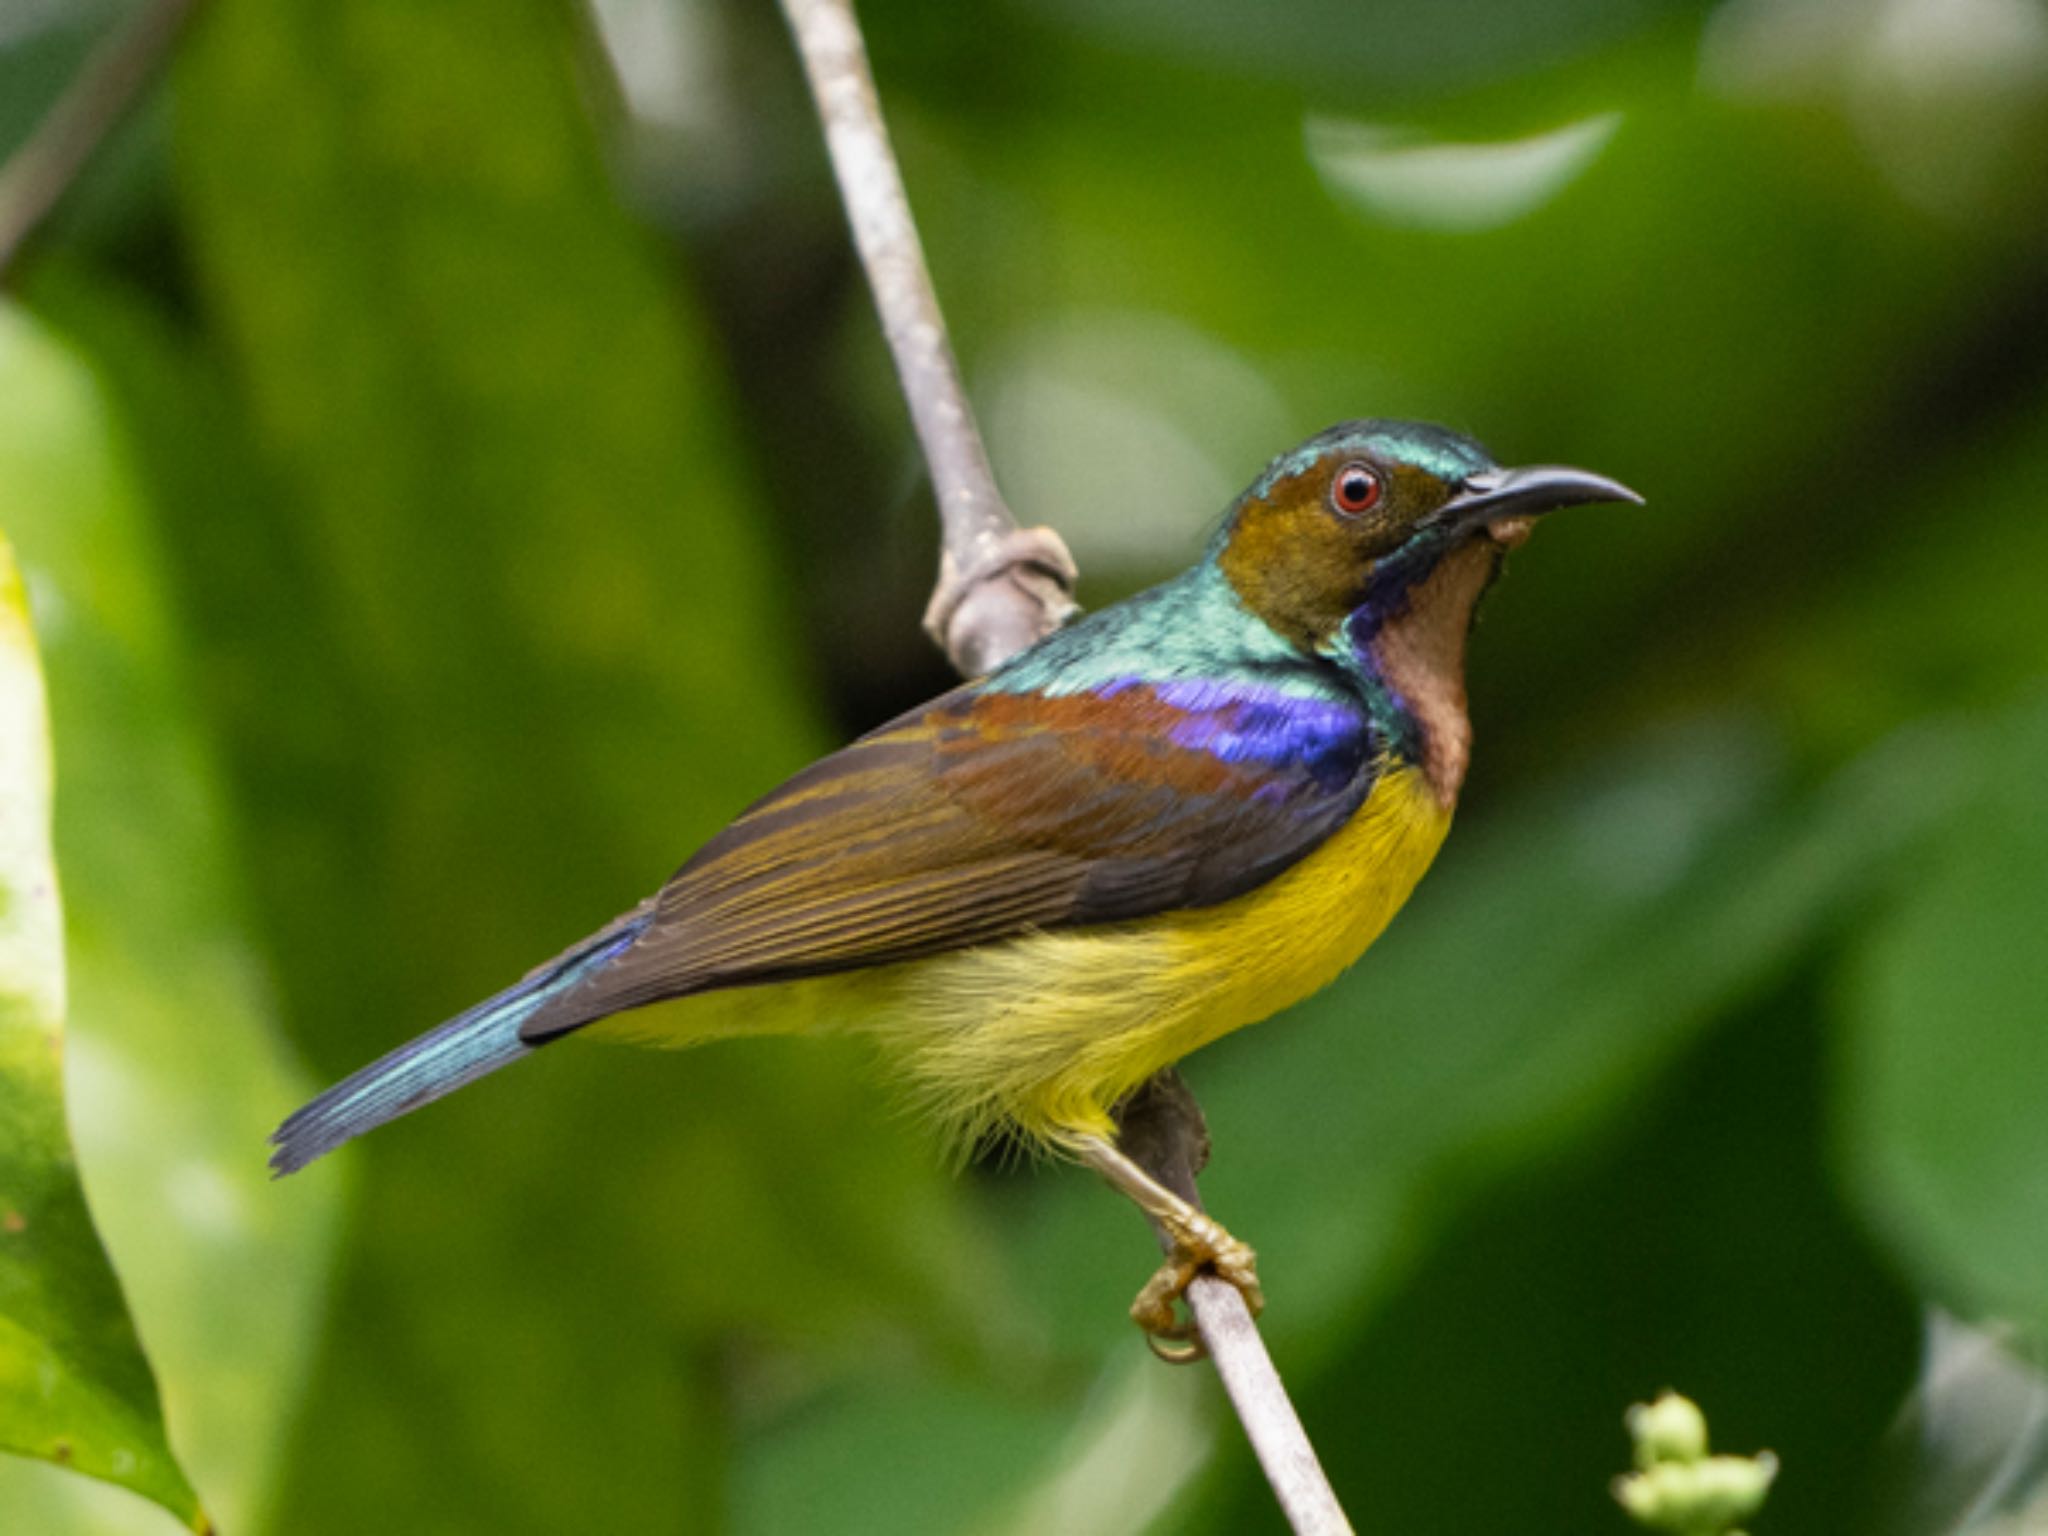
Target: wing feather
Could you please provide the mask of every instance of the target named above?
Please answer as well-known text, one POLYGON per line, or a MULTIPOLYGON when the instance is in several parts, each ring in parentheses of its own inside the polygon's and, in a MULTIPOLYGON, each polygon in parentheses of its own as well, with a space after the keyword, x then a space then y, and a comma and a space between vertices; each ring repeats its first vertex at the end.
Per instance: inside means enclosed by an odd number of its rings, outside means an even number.
POLYGON ((618 958, 526 1021, 521 1035, 534 1043, 613 1012, 686 993, 900 961, 1049 928, 1117 922, 1226 900, 1262 882, 1310 852, 1364 801, 1378 769, 1371 728, 1363 710, 1329 698, 1315 699, 1312 731, 1264 695, 1263 734, 1248 735, 1246 697, 1211 686, 1196 710, 1144 685, 1062 697, 990 693, 969 685, 812 765, 745 812, 678 871, 654 901, 654 919, 618 958))

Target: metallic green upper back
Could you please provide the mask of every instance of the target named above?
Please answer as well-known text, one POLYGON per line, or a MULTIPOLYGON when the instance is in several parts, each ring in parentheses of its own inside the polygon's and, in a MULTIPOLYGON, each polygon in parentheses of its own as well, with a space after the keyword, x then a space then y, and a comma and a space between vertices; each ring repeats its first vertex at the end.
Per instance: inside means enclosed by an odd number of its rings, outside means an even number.
POLYGON ((1012 659, 981 684, 985 691, 1003 693, 1039 692, 1053 697, 1088 692, 1133 679, 1219 678, 1248 673, 1271 685, 1319 695, 1340 686, 1319 666, 1247 608, 1218 568, 1212 552, 1190 571, 1117 604, 1088 615, 1012 659))

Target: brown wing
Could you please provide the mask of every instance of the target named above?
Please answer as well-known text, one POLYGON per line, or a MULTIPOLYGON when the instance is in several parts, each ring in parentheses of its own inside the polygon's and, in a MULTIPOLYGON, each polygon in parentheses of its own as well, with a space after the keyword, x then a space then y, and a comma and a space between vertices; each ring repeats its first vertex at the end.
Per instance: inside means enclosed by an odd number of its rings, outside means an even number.
POLYGON ((1208 691, 1191 707, 1136 684, 1108 693, 1050 697, 960 689, 810 767, 749 809, 687 862, 655 899, 636 940, 586 982, 532 1015, 520 1033, 535 1043, 617 1011, 685 993, 881 964, 998 940, 1031 929, 1117 921, 1223 901, 1266 880, 1313 849, 1363 802, 1374 777, 1370 727, 1361 711, 1326 700, 1273 702, 1281 696, 1208 691))

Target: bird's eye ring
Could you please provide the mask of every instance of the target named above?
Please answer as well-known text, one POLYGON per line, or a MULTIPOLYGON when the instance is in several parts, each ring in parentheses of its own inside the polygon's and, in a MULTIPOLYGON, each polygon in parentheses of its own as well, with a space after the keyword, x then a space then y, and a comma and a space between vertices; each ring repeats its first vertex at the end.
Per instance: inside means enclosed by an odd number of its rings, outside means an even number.
POLYGON ((1369 510, 1379 502, 1382 494, 1382 482, 1378 474, 1369 466, 1361 462, 1352 462, 1343 466, 1332 479, 1330 495, 1333 508, 1343 515, 1356 516, 1369 510))

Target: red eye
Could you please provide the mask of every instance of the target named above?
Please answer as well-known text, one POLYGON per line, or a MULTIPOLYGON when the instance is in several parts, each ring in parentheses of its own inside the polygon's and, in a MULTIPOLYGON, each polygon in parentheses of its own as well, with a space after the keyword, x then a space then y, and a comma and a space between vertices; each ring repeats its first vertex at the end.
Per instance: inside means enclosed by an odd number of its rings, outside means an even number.
POLYGON ((1332 483, 1331 496, 1333 504, 1338 511, 1347 515, 1361 514, 1376 505, 1382 495, 1382 483, 1378 475, 1367 465, 1355 462, 1346 465, 1338 471, 1332 483))

